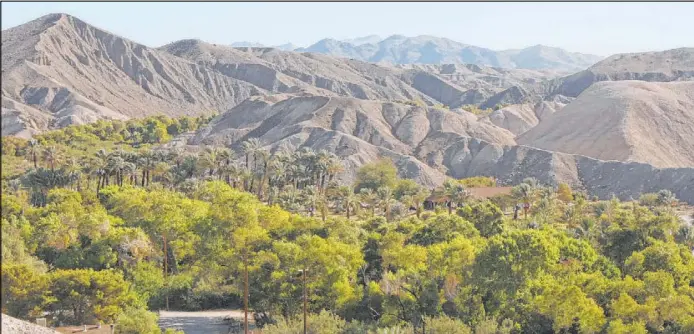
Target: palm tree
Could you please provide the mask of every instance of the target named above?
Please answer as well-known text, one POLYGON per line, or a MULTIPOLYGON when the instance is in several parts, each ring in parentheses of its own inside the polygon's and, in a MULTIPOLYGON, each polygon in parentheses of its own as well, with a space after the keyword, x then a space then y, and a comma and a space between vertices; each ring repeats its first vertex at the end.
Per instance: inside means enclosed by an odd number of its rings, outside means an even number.
POLYGON ((536 178, 532 177, 528 177, 528 178, 523 179, 522 183, 527 184, 532 188, 535 189, 539 187, 540 187, 540 183, 536 178))
POLYGON ((256 154, 256 158, 260 160, 262 165, 262 169, 258 169, 256 174, 257 174, 259 181, 257 192, 258 198, 262 200, 263 196, 263 188, 266 182, 267 175, 268 163, 270 155, 268 151, 264 148, 260 148, 256 154))
POLYGON ((109 175, 114 175, 116 179, 115 182, 118 186, 122 185, 121 179, 122 177, 122 172, 127 162, 117 153, 110 156, 108 160, 106 169, 109 175))
POLYGON ((414 206, 416 210, 415 201, 415 197, 412 195, 405 195, 400 198, 400 202, 405 206, 407 211, 405 211, 409 214, 410 209, 414 206))
POLYGON ((101 188, 108 184, 108 174, 107 169, 109 154, 105 149, 101 149, 95 153, 95 172, 97 176, 97 187, 96 191, 97 196, 101 188))
POLYGON ((321 150, 316 154, 315 161, 315 166, 314 164, 315 170, 312 172, 314 173, 316 182, 321 192, 324 189, 326 177, 327 177, 327 172, 330 159, 332 155, 325 150, 321 150))
POLYGON ((156 156, 152 151, 145 151, 140 154, 139 160, 139 164, 142 170, 141 177, 141 183, 140 181, 142 187, 148 186, 150 181, 150 173, 155 167, 157 163, 156 156))
POLYGON ((534 194, 534 190, 530 184, 526 183, 522 183, 512 188, 512 196, 516 199, 521 201, 525 204, 524 207, 524 218, 527 218, 527 212, 533 200, 534 194))
POLYGON ((62 158, 60 153, 56 147, 54 146, 49 146, 44 149, 42 153, 42 157, 45 162, 50 166, 51 171, 55 171, 55 165, 60 162, 62 158))
POLYGON ((371 209, 371 212, 372 216, 375 215, 375 210, 379 199, 377 194, 373 192, 370 188, 362 188, 360 191, 359 195, 360 201, 367 203, 371 209))
POLYGON ((69 157, 66 159, 66 163, 64 169, 67 173, 67 174, 72 176, 76 182, 77 184, 77 190, 80 191, 81 189, 80 178, 82 166, 81 165, 77 158, 73 157, 69 157))
POLYGON ((393 193, 391 187, 384 186, 377 189, 376 193, 378 200, 379 205, 383 210, 386 217, 387 221, 391 221, 390 213, 390 209, 394 201, 393 198, 393 193))
POLYGON ((306 186, 311 183, 315 185, 317 184, 315 176, 318 161, 316 152, 311 148, 306 146, 298 151, 297 161, 297 165, 303 167, 300 171, 299 175, 302 188, 306 186))
POLYGON ((81 173, 86 176, 86 188, 88 189, 90 188, 92 176, 95 174, 98 167, 98 163, 96 159, 92 157, 84 157, 79 161, 80 169, 81 173))
POLYGON ((328 177, 328 183, 332 182, 334 177, 338 175, 344 171, 344 166, 340 158, 333 154, 331 154, 327 164, 326 170, 328 177))
POLYGON ((268 186, 271 188, 275 188, 280 189, 286 185, 287 171, 286 165, 284 161, 282 161, 282 157, 277 155, 272 155, 268 164, 268 186))
POLYGON ((31 139, 28 144, 28 153, 31 155, 34 167, 34 169, 38 169, 37 161, 37 157, 40 153, 42 150, 39 142, 34 139, 31 139))
POLYGON ((319 198, 318 194, 317 193, 314 189, 314 188, 309 187, 302 189, 302 201, 304 205, 304 206, 308 208, 310 217, 313 217, 317 202, 318 202, 319 198))
POLYGON ((422 206, 424 202, 430 195, 430 193, 426 188, 420 187, 417 192, 413 195, 414 205, 415 203, 416 215, 419 219, 422 211, 422 206))
POLYGON ((217 167, 218 163, 218 151, 213 147, 206 147, 204 151, 199 157, 198 162, 199 160, 200 167, 208 171, 208 176, 213 176, 214 172, 217 167))
POLYGON ((468 190, 460 183, 448 180, 444 185, 444 191, 445 195, 449 198, 449 202, 448 209, 450 215, 452 212, 454 202, 457 207, 468 199, 470 195, 468 190))
POLYGON ((218 171, 220 179, 224 179, 227 184, 235 188, 237 187, 237 183, 240 173, 238 165, 234 162, 230 162, 225 164, 220 167, 218 171))
POLYGON ((254 167, 256 167, 255 154, 263 147, 262 143, 259 138, 250 138, 242 143, 242 150, 245 155, 246 168, 250 170, 251 169, 249 160, 250 156, 253 156, 254 163, 254 167))
POLYGON ((268 189, 268 205, 271 206, 273 205, 275 198, 277 198, 278 197, 280 193, 280 189, 276 186, 269 186, 268 189))
MULTIPOLYGON (((151 171, 148 171, 148 180, 147 184, 149 185, 150 180, 162 180, 165 176, 169 174, 169 170, 172 168, 165 162, 157 162, 154 166, 151 171), (151 172, 151 174, 152 172, 151 179, 149 173, 151 172)), ((172 181, 174 179, 168 178, 166 180, 172 181)))
POLYGON ((316 194, 315 205, 316 209, 320 212, 322 221, 325 222, 326 220, 329 208, 328 202, 324 194, 319 192, 317 193, 316 194))
MULTIPOLYGON (((221 166, 227 166, 227 167, 231 165, 234 158, 234 152, 227 148, 220 148, 217 155, 218 161, 218 165, 221 166)), ((219 174, 219 178, 222 179, 223 177, 222 173, 220 168, 219 174)))
MULTIPOLYGON (((257 154, 263 146, 261 141, 257 138, 250 138, 242 143, 242 150, 245 156, 245 160, 246 170, 251 173, 252 176, 254 176, 257 169, 257 154), (251 155, 253 158, 253 169, 251 169, 249 159, 251 155)), ((249 187, 246 183, 245 187, 247 191, 253 191, 255 176, 250 179, 251 183, 249 187)))
POLYGON ((356 205, 354 204, 357 202, 357 198, 354 193, 353 188, 348 186, 342 186, 337 190, 340 197, 342 205, 346 212, 346 216, 349 221, 351 212, 350 210, 356 205))

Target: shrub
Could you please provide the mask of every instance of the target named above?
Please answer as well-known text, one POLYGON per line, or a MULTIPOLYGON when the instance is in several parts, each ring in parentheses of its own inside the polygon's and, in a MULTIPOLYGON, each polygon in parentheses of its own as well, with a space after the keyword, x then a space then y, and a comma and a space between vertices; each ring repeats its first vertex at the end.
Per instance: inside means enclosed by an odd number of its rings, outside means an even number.
MULTIPOLYGON (((318 314, 310 314, 308 317, 308 333, 314 334, 335 333, 342 333, 346 326, 346 321, 338 316, 327 311, 323 310, 318 314)), ((288 319, 281 319, 275 324, 267 326, 263 329, 263 333, 270 334, 299 334, 303 333, 303 318, 299 317, 288 319)))
MULTIPOLYGON (((154 313, 141 308, 127 308, 118 317, 115 330, 117 334, 158 334, 162 332, 158 326, 158 316, 154 313)), ((167 333, 171 333, 170 332, 167 328, 167 333)))
POLYGON ((478 177, 473 177, 461 179, 456 182, 461 184, 467 188, 488 187, 496 187, 496 179, 492 177, 480 176, 476 176, 478 177))
POLYGON ((461 320, 448 317, 438 317, 434 318, 428 318, 426 322, 426 334, 470 334, 472 333, 469 327, 462 322, 461 320))

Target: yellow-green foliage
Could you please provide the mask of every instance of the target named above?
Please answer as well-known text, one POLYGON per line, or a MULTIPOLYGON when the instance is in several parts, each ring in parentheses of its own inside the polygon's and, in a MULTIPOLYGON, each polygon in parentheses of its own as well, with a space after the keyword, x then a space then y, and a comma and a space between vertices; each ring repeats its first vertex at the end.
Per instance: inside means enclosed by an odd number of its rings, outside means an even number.
POLYGON ((489 108, 485 109, 480 109, 478 106, 474 105, 465 105, 460 107, 463 110, 479 116, 485 116, 490 114, 494 111, 493 110, 489 108))
POLYGON ((558 199, 559 199, 565 202, 569 202, 573 200, 573 196, 572 191, 569 185, 565 183, 560 183, 558 186, 557 193, 558 199))
POLYGON ((478 176, 476 177, 471 177, 457 180, 457 182, 468 188, 491 187, 497 186, 496 179, 492 177, 482 176, 478 176))
POLYGON ((230 151, 209 149, 195 156, 135 147, 147 141, 156 147, 156 129, 171 121, 157 117, 140 123, 137 140, 121 138, 129 122, 103 122, 42 135, 38 143, 3 138, 2 168, 13 172, 2 179, 2 313, 26 319, 46 313, 67 324, 114 322, 122 333, 159 333, 153 311, 164 307, 168 298, 171 309, 196 310, 226 307, 241 308, 246 273, 249 278, 250 307, 258 316, 256 324, 269 333, 301 333, 305 272, 310 331, 317 333, 382 333, 386 331, 441 333, 694 333, 694 276, 693 233, 672 213, 673 196, 666 192, 645 196, 640 203, 623 203, 618 200, 588 202, 561 185, 559 192, 530 178, 515 187, 511 196, 479 201, 466 196, 466 188, 492 185, 493 179, 481 177, 447 182, 444 188, 453 205, 423 212, 422 204, 431 192, 410 181, 399 179, 392 162, 385 160, 366 165, 357 172, 356 190, 331 178, 340 165, 329 153, 306 150, 275 156, 250 141, 235 159, 230 151), (509 203, 528 203, 531 208, 514 219, 499 209, 509 203), (124 151, 109 148, 121 140, 124 151))

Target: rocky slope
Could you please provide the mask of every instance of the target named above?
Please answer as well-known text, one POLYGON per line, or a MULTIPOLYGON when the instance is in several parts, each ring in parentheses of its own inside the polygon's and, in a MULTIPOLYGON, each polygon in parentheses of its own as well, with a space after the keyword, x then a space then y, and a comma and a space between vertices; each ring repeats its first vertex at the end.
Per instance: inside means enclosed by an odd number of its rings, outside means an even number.
POLYGON ((551 115, 560 110, 567 104, 567 101, 561 100, 554 100, 550 101, 542 101, 535 103, 529 103, 512 105, 504 107, 492 112, 487 118, 490 122, 500 127, 511 131, 514 135, 518 136, 535 127, 542 121, 546 119, 551 115))
POLYGON ((395 101, 421 100, 430 105, 437 103, 454 106, 478 102, 513 85, 544 79, 553 74, 541 72, 486 69, 479 68, 477 76, 459 76, 454 80, 447 79, 439 69, 409 69, 378 65, 317 54, 288 52, 269 48, 235 48, 210 44, 195 40, 184 40, 154 49, 117 36, 65 14, 50 14, 20 26, 4 30, 2 36, 2 62, 3 134, 29 136, 37 131, 73 124, 92 122, 101 119, 123 119, 157 114, 178 115, 227 110, 249 97, 277 93, 304 93, 395 101))
MULTIPOLYGON (((200 131, 188 144, 210 144, 235 146, 249 138, 258 138, 272 149, 288 150, 292 151, 305 146, 318 150, 323 149, 336 153, 346 159, 350 171, 354 171, 360 166, 381 156, 393 157, 401 167, 401 174, 429 185, 439 184, 444 180, 442 165, 432 164, 426 165, 418 160, 416 152, 431 145, 431 141, 440 136, 479 138, 489 142, 514 146, 513 134, 490 123, 478 121, 477 117, 469 113, 461 114, 442 109, 430 108, 387 102, 371 101, 340 97, 279 95, 251 99, 215 119, 207 128, 200 131)), ((346 178, 354 176, 349 174, 346 178)))
POLYGON ((521 135, 517 140, 521 144, 552 151, 578 154, 605 160, 632 161, 647 163, 657 167, 694 167, 694 82, 655 83, 640 81, 607 81, 594 84, 561 111, 547 117, 543 122, 521 135))
POLYGON ((489 144, 475 139, 458 141, 447 146, 442 153, 443 160, 452 176, 461 178, 482 175, 495 176, 502 184, 511 185, 517 184, 527 177, 534 177, 545 184, 556 185, 561 182, 569 184, 574 188, 583 190, 602 199, 609 199, 613 194, 624 201, 647 192, 656 192, 662 189, 669 189, 681 200, 694 204, 694 168, 656 168, 648 164, 632 162, 605 161, 578 155, 553 152, 524 146, 505 146, 489 144))
POLYGON ((1 316, 2 319, 1 324, 1 332, 9 334, 60 334, 57 331, 31 323, 3 314, 1 316))
POLYGON ((273 92, 283 93, 300 91, 315 94, 355 97, 361 99, 395 101, 421 100, 429 104, 439 103, 454 108, 462 105, 483 103, 490 97, 503 90, 515 86, 527 86, 559 76, 561 72, 545 70, 502 69, 473 65, 404 65, 395 67, 309 53, 287 52, 271 48, 234 48, 211 44, 196 40, 183 40, 161 47, 161 50, 205 66, 225 75, 244 81, 273 92))
POLYGON ((429 187, 440 185, 447 175, 458 178, 482 175, 495 176, 503 184, 516 184, 526 177, 535 177, 547 184, 567 183, 578 189, 583 189, 607 199, 613 194, 625 199, 643 192, 671 189, 682 200, 694 201, 694 168, 669 168, 659 169, 647 164, 607 161, 576 155, 552 152, 515 144, 512 133, 493 124, 487 119, 480 119, 469 113, 458 113, 447 110, 341 97, 275 95, 250 99, 217 118, 188 141, 190 145, 222 145, 239 148, 240 143, 249 138, 259 138, 268 149, 293 151, 303 147, 334 152, 345 160, 346 173, 340 176, 345 181, 353 180, 355 170, 363 164, 383 156, 393 158, 401 176, 411 178, 429 187))
POLYGON ((665 51, 625 54, 619 54, 609 57, 582 71, 566 76, 547 80, 531 85, 517 85, 506 89, 489 98, 482 103, 482 107, 488 107, 501 103, 518 104, 531 102, 535 103, 541 100, 575 98, 596 82, 608 81, 637 80, 651 82, 694 81, 694 48, 680 48, 665 51))
POLYGON ((589 68, 569 76, 549 81, 545 89, 548 95, 562 95, 572 97, 576 97, 595 82, 606 81, 637 80, 652 82, 686 81, 694 80, 694 48, 680 48, 665 51, 614 55, 597 63, 589 68))
MULTIPOLYGON (((8 29, 2 33, 2 80, 3 116, 26 110, 39 110, 51 127, 92 122, 99 119, 121 119, 157 114, 178 115, 193 114, 215 110, 226 110, 253 95, 264 94, 263 90, 178 57, 154 50, 91 26, 76 18, 62 14, 51 14, 20 26, 8 29), (4 106, 10 101, 15 105, 8 108, 4 106)), ((3 134, 12 129, 20 128, 27 132, 44 129, 32 127, 41 123, 29 121, 15 124, 7 128, 3 125, 3 134)))

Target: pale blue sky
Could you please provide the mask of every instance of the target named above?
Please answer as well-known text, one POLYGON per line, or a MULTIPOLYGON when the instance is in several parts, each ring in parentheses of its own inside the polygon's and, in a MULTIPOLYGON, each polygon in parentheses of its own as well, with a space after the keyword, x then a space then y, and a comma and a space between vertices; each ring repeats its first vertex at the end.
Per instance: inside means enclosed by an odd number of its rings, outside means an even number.
POLYGON ((61 12, 76 16, 96 26, 146 45, 154 47, 185 38, 198 38, 212 43, 227 44, 237 41, 248 41, 274 45, 291 42, 304 47, 325 37, 343 39, 375 34, 385 37, 394 34, 410 36, 431 35, 449 38, 460 42, 493 49, 519 48, 539 44, 561 47, 570 51, 596 54, 605 56, 616 53, 661 50, 694 45, 694 3, 423 3, 213 3, 168 3, 162 2, 136 3, 76 3, 62 2, 38 3, 2 2, 2 30, 50 13, 61 12))

